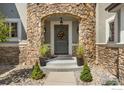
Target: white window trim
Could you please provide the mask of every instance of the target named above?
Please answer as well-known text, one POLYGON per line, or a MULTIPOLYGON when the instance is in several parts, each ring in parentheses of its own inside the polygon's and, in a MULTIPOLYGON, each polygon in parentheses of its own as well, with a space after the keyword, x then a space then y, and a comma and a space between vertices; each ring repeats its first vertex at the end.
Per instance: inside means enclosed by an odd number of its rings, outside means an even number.
POLYGON ((21 33, 22 35, 21 30, 21 22, 19 18, 6 18, 5 21, 8 22, 17 22, 17 37, 12 37, 7 40, 10 41, 19 41, 20 43, 21 39, 21 33))
MULTIPOLYGON (((72 55, 72 21, 63 21, 63 24, 65 24, 69 25, 68 37, 69 39, 68 40, 69 44, 68 47, 68 51, 69 55, 72 55)), ((54 25, 56 24, 60 24, 60 21, 51 21, 50 26, 51 26, 50 29, 51 27, 50 35, 50 39, 51 41, 50 40, 51 46, 51 54, 54 55, 54 25)))
POLYGON ((110 43, 109 40, 110 30, 109 27, 110 29, 109 24, 110 22, 114 21, 114 42, 110 42, 113 43, 118 43, 118 22, 117 15, 115 15, 106 20, 106 43, 110 43))

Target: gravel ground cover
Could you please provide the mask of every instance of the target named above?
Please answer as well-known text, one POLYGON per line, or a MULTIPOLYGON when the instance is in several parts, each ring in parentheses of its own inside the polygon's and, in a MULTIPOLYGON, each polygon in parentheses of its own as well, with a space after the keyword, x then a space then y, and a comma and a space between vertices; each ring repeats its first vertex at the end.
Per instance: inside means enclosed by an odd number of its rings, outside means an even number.
POLYGON ((77 85, 103 85, 107 82, 106 81, 110 80, 114 80, 114 81, 118 82, 119 85, 119 83, 116 77, 111 74, 111 73, 106 70, 101 66, 95 65, 94 65, 90 66, 90 67, 93 78, 93 81, 91 82, 82 82, 80 79, 80 72, 82 71, 76 71, 74 72, 77 83, 77 85))
POLYGON ((31 77, 32 68, 31 67, 27 67, 17 66, 15 69, 7 73, 7 75, 5 72, 5 75, 3 74, 4 75, 0 75, 0 85, 43 85, 45 80, 47 76, 47 72, 45 72, 46 76, 42 79, 38 80, 33 80, 31 77))

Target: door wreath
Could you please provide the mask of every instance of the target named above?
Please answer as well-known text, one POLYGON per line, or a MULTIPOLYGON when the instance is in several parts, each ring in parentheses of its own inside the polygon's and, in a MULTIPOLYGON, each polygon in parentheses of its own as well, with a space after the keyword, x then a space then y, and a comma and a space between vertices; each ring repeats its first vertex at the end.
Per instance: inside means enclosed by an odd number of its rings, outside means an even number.
POLYGON ((63 40, 65 35, 66 34, 62 31, 58 33, 57 36, 59 39, 63 40))

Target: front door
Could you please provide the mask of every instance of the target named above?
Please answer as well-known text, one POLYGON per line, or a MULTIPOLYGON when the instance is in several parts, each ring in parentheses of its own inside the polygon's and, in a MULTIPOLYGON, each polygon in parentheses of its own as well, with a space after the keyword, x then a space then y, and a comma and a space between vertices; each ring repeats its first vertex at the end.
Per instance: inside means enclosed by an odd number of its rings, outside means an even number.
POLYGON ((64 55, 68 54, 68 25, 54 25, 54 46, 55 50, 54 48, 54 53, 57 55, 64 55))

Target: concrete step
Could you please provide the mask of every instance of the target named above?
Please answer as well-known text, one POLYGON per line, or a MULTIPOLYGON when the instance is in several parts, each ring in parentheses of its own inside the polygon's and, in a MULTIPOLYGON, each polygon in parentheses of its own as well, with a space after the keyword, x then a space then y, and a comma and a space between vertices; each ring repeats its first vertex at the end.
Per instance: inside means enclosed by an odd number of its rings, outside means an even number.
POLYGON ((68 57, 62 57, 64 56, 60 57, 61 56, 58 57, 53 59, 47 60, 47 66, 56 66, 61 65, 59 66, 64 65, 64 66, 67 65, 76 65, 77 64, 76 59, 75 57, 70 57, 66 56, 68 57))
POLYGON ((63 66, 61 65, 65 66, 76 65, 78 64, 74 61, 68 61, 64 60, 62 61, 52 61, 47 63, 47 66, 63 66))
POLYGON ((65 67, 59 66, 53 67, 55 66, 44 66, 46 67, 42 67, 40 68, 44 71, 55 71, 59 72, 70 71, 77 71, 82 69, 84 67, 82 66, 69 66, 71 67, 67 66, 65 67))
POLYGON ((41 67, 42 70, 49 71, 74 71, 82 69, 82 67, 81 66, 77 66, 77 62, 76 57, 64 56, 60 56, 55 58, 48 60, 47 59, 48 63, 47 62, 46 66, 41 67))

